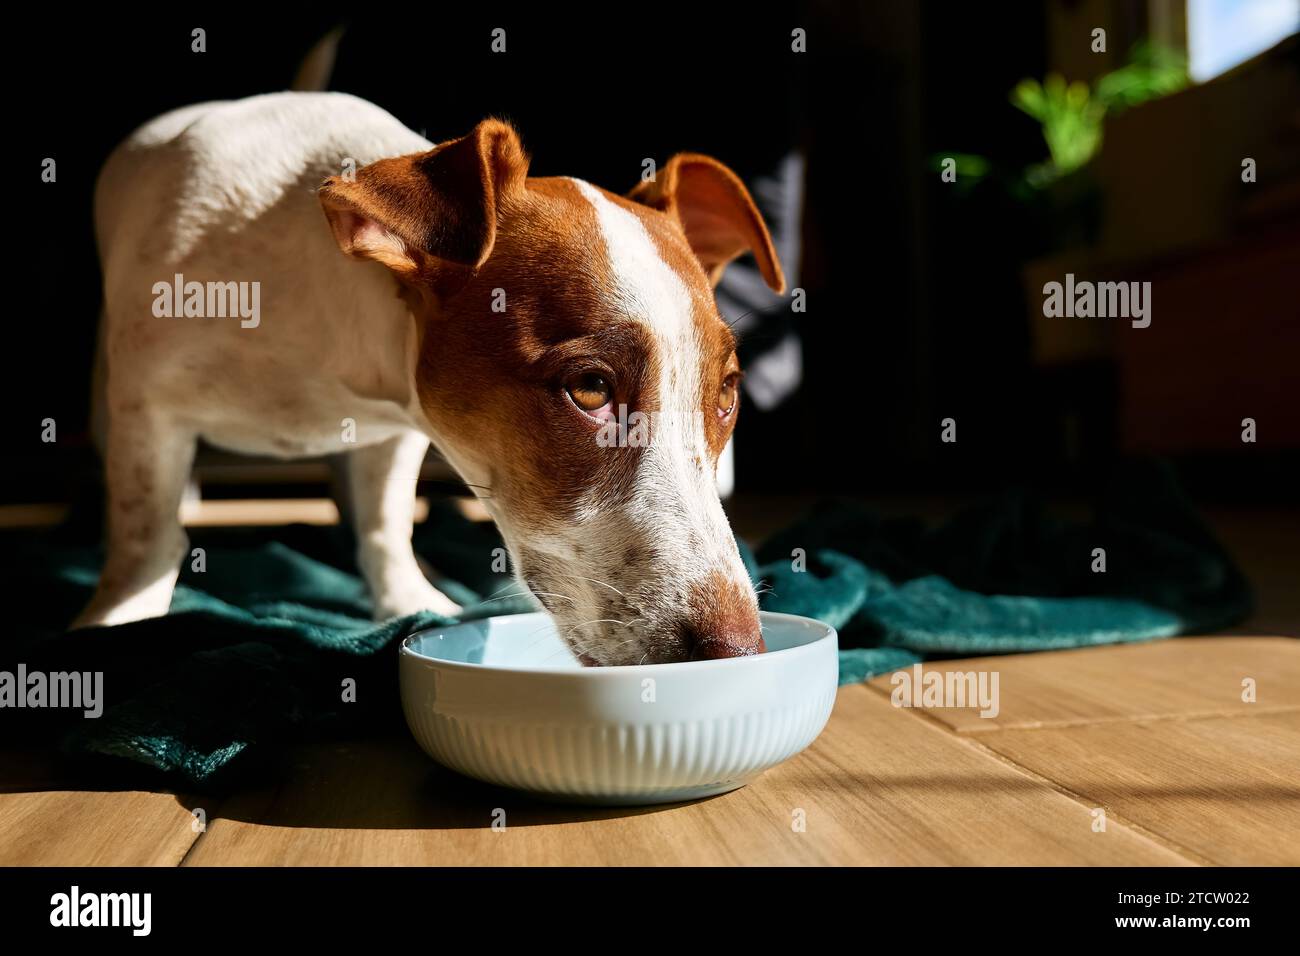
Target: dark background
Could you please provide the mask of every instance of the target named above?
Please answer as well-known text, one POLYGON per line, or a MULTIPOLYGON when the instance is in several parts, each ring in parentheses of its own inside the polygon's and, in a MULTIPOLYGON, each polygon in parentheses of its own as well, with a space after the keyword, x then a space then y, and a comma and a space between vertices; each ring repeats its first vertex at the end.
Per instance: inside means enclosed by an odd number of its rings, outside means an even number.
MULTIPOLYGON (((993 189, 959 191, 941 182, 930 158, 945 150, 978 153, 1012 169, 1045 155, 1039 127, 1007 102, 1016 81, 1056 68, 1078 3, 965 4, 897 2, 792 4, 779 11, 716 13, 681 7, 523 16, 491 10, 469 15, 425 7, 327 12, 80 14, 74 29, 51 16, 10 36, 43 69, 12 88, 23 134, 11 179, 25 213, 11 223, 12 334, 0 364, 8 399, 0 504, 70 500, 94 484, 96 465, 85 423, 100 290, 90 215, 94 177, 110 150, 138 124, 175 106, 288 88, 306 52, 334 25, 348 23, 329 86, 368 97, 435 141, 463 134, 486 114, 514 120, 540 175, 571 174, 623 192, 637 181, 643 159, 687 149, 714 154, 746 177, 792 148, 807 156, 802 275, 809 310, 793 319, 804 346, 804 385, 792 399, 768 414, 747 407, 737 435, 739 490, 855 494, 979 492, 1025 482, 1073 492, 1084 488, 1123 455, 1153 453, 1172 458, 1198 497, 1242 503, 1296 498, 1298 307, 1276 292, 1282 272, 1296 276, 1296 206, 1283 200, 1188 251, 1128 254, 1119 273, 1156 279, 1154 329, 1130 331, 1121 321, 1105 349, 1047 363, 1036 358, 1023 269, 1048 250, 1033 214, 993 189), (1202 316, 1161 305, 1161 276, 1262 289, 1243 316, 1202 316), (1177 392, 1202 378, 1223 409, 1217 418, 1177 392), (1260 443, 1243 445, 1238 422, 1245 414, 1260 420, 1260 443), (39 160, 57 158, 58 184, 39 182, 39 160), (508 54, 491 54, 490 31, 508 28, 508 54), (57 419, 59 443, 40 443, 40 420, 57 419), (790 29, 808 29, 808 53, 790 52, 790 29), (958 442, 940 442, 940 419, 958 420, 958 442), (1174 376, 1158 401, 1133 390, 1174 376), (208 52, 190 52, 190 29, 206 28, 208 52), (1232 382, 1259 386, 1237 407, 1232 382)), ((1099 3, 1116 48, 1146 34, 1145 3, 1099 3)), ((1296 146, 1296 105, 1258 122, 1259 152, 1296 146)), ((1161 145, 1194 158, 1213 134, 1213 121, 1171 122, 1161 145)), ((1189 208, 1209 200, 1192 191, 1177 200, 1189 208)), ((1152 175, 1139 161, 1118 176, 1152 175)), ((1167 301, 1204 299, 1195 289, 1167 301)))

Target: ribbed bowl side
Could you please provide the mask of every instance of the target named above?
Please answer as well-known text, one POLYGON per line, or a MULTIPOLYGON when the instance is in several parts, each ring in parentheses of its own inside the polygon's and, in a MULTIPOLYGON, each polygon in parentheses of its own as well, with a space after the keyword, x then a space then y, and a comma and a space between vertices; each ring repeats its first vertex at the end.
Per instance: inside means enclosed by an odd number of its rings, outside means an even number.
POLYGON ((569 796, 635 796, 692 787, 703 787, 753 776, 805 749, 818 735, 828 719, 835 699, 835 686, 792 707, 687 722, 579 724, 569 722, 528 725, 488 719, 454 718, 427 708, 406 708, 407 721, 422 748, 439 762, 466 775, 511 788, 569 796))

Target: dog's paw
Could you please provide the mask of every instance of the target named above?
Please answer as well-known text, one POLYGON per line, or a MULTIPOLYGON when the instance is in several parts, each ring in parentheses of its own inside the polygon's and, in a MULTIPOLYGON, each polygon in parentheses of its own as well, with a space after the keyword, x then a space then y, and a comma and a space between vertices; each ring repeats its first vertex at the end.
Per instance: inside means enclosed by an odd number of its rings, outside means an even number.
POLYGON ((395 617, 402 617, 421 612, 430 611, 446 617, 454 617, 460 614, 463 608, 428 582, 420 581, 400 589, 392 589, 383 594, 377 595, 374 602, 374 616, 376 620, 384 620, 395 617))
POLYGON ((69 630, 75 630, 99 627, 110 627, 165 616, 169 611, 171 595, 156 585, 124 599, 112 592, 97 592, 93 599, 69 626, 69 630))

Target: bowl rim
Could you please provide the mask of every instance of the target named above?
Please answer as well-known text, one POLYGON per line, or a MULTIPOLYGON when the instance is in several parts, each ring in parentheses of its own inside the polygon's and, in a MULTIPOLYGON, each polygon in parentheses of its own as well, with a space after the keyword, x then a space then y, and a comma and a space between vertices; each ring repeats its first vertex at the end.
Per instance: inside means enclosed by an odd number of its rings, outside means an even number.
POLYGON ((547 612, 537 611, 520 614, 498 615, 420 628, 403 638, 399 645, 399 661, 424 662, 432 666, 471 673, 510 675, 533 674, 566 679, 610 679, 671 673, 681 673, 725 666, 730 668, 764 666, 763 661, 819 653, 824 644, 831 641, 838 649, 838 632, 833 626, 817 619, 783 612, 760 611, 760 619, 813 625, 826 631, 820 637, 801 645, 776 651, 740 657, 666 663, 567 668, 509 667, 448 660, 419 653, 410 646, 416 639, 432 631, 443 630, 499 619, 551 618, 547 612))

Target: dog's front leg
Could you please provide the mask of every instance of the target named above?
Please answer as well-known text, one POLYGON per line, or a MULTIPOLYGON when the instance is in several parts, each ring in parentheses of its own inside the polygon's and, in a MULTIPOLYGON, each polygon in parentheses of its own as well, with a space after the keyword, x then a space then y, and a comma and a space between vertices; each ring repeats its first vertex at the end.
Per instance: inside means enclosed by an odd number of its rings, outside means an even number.
POLYGON ((196 438, 192 432, 150 411, 141 400, 110 408, 104 461, 107 490, 108 552, 93 599, 72 624, 73 628, 119 624, 167 614, 183 557, 189 545, 179 517, 179 505, 192 467, 196 438))
POLYGON ((426 579, 415 558, 411 541, 413 526, 416 481, 429 443, 423 435, 413 432, 349 452, 345 464, 349 498, 349 508, 357 539, 357 560, 371 593, 376 620, 428 610, 447 616, 458 614, 461 608, 426 579))

